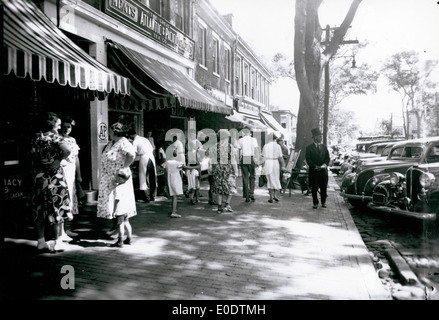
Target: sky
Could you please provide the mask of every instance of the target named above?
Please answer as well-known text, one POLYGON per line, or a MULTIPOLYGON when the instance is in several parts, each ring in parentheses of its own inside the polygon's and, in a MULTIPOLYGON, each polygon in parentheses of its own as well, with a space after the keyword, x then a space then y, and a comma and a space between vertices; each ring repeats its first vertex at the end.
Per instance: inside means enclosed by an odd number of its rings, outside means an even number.
MULTIPOLYGON (((430 59, 439 60, 439 5, 437 0, 363 0, 360 5, 346 37, 363 43, 368 42, 368 46, 356 53, 356 60, 359 65, 363 62, 375 67, 379 67, 381 63, 395 53, 407 50, 413 50, 419 53, 421 59, 430 59)), ((293 58, 295 0, 272 0, 268 2, 264 0, 210 0, 213 6, 222 14, 233 13, 233 27, 260 56, 270 58, 279 52, 293 58)), ((346 110, 353 110, 361 128, 366 131, 373 129, 377 119, 389 119, 392 115, 394 123, 402 125, 401 110, 401 99, 397 93, 391 91, 384 80, 380 78, 377 93, 372 95, 347 98, 339 107, 346 110)), ((283 108, 290 108, 297 113, 299 95, 297 86, 292 79, 283 79, 272 84, 270 97, 272 105, 277 105, 283 108)), ((351 4, 351 0, 324 0, 319 10, 319 17, 322 28, 329 24, 331 27, 340 26, 351 4)), ((348 45, 343 47, 343 51, 351 54, 350 50, 355 49, 356 45, 348 45)), ((434 79, 439 82, 439 70, 434 79)))

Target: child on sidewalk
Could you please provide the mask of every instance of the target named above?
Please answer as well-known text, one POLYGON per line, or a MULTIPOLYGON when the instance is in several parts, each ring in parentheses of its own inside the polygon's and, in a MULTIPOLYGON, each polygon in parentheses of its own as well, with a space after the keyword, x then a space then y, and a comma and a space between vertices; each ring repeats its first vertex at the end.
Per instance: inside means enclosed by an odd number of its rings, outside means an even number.
POLYGON ((212 165, 212 158, 211 158, 209 153, 209 149, 208 148, 205 152, 205 159, 207 159, 208 165, 208 170, 207 168, 208 174, 208 181, 209 185, 208 198, 209 199, 208 202, 210 205, 217 205, 217 202, 215 201, 216 197, 216 195, 214 196, 212 185, 213 184, 212 165))
POLYGON ((200 181, 201 177, 201 165, 198 159, 199 159, 198 152, 195 150, 188 152, 188 165, 182 167, 186 170, 186 174, 188 183, 188 192, 190 199, 191 203, 194 205, 199 202, 200 181))
POLYGON ((119 170, 115 179, 114 202, 114 216, 117 220, 118 240, 114 245, 121 248, 125 244, 130 245, 132 237, 132 227, 128 219, 136 215, 136 211, 133 184, 129 168, 119 170), (124 241, 125 229, 127 232, 127 236, 124 241))
POLYGON ((173 150, 173 157, 169 159, 162 165, 165 170, 165 175, 166 187, 168 195, 172 198, 172 207, 171 218, 181 218, 181 214, 180 216, 177 212, 178 195, 183 195, 183 184, 181 175, 181 171, 184 167, 183 163, 177 160, 177 150, 173 150))

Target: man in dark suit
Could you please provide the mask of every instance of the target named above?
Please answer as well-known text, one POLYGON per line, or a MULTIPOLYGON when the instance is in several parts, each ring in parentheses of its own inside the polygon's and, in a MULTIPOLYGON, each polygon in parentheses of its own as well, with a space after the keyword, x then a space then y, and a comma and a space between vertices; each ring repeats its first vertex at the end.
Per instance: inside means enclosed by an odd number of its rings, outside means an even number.
POLYGON ((321 131, 317 128, 311 130, 314 142, 306 147, 306 160, 309 167, 309 185, 311 189, 313 201, 313 208, 317 209, 319 204, 318 195, 318 189, 320 189, 321 203, 322 207, 326 208, 327 189, 328 181, 328 167, 330 160, 329 152, 326 146, 322 144, 322 139, 323 137, 321 131))

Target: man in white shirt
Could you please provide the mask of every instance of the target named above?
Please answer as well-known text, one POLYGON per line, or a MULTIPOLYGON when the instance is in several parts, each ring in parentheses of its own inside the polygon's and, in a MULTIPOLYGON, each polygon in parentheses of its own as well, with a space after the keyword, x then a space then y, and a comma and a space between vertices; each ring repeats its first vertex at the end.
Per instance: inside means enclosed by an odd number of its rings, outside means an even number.
POLYGON ((136 150, 136 157, 135 161, 139 162, 138 166, 139 186, 139 190, 144 191, 145 195, 145 202, 154 201, 155 192, 157 187, 156 170, 156 166, 154 154, 154 149, 150 141, 146 138, 138 135, 134 129, 128 130, 128 134, 136 150))
POLYGON ((244 133, 244 136, 238 140, 238 145, 240 158, 240 162, 242 174, 243 190, 243 196, 246 202, 255 201, 254 195, 256 166, 258 165, 259 153, 259 146, 256 138, 251 136, 251 131, 249 128, 245 128, 241 131, 244 133))

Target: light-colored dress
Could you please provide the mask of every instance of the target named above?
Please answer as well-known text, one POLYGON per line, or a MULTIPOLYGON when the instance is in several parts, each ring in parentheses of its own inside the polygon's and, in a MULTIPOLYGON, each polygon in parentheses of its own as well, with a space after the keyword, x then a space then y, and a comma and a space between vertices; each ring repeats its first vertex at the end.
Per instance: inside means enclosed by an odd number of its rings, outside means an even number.
POLYGON ((115 214, 114 209, 115 199, 119 200, 117 215, 126 214, 130 217, 137 215, 134 190, 133 184, 132 173, 128 180, 116 190, 115 180, 118 170, 122 168, 124 164, 126 156, 129 152, 134 158, 135 154, 135 150, 133 145, 124 136, 116 142, 111 142, 104 147, 101 158, 99 192, 98 200, 97 217, 102 218, 113 219, 115 214), (123 198, 117 195, 123 193, 123 198))
POLYGON ((163 165, 163 166, 167 171, 167 183, 169 191, 169 195, 171 196, 178 195, 182 195, 183 193, 183 185, 180 171, 183 164, 182 162, 175 160, 167 160, 163 165))
MULTIPOLYGON (((187 168, 186 173, 188 184, 188 191, 191 191, 200 189, 200 171, 197 167, 193 169, 188 169, 187 168)), ((192 151, 188 151, 188 167, 195 167, 200 165, 200 162, 198 161, 197 152, 196 150, 192 149, 192 151)))
POLYGON ((68 186, 70 199, 71 212, 73 215, 78 214, 78 203, 76 187, 75 180, 76 182, 76 163, 78 154, 80 149, 76 142, 75 138, 71 137, 63 137, 64 142, 69 146, 71 152, 67 159, 66 159, 61 162, 61 166, 63 169, 66 181, 68 186))
POLYGON ((281 188, 280 177, 280 173, 279 158, 283 156, 281 148, 277 142, 273 141, 264 145, 262 152, 262 156, 264 157, 264 173, 267 178, 267 189, 273 189, 280 190, 281 188))

